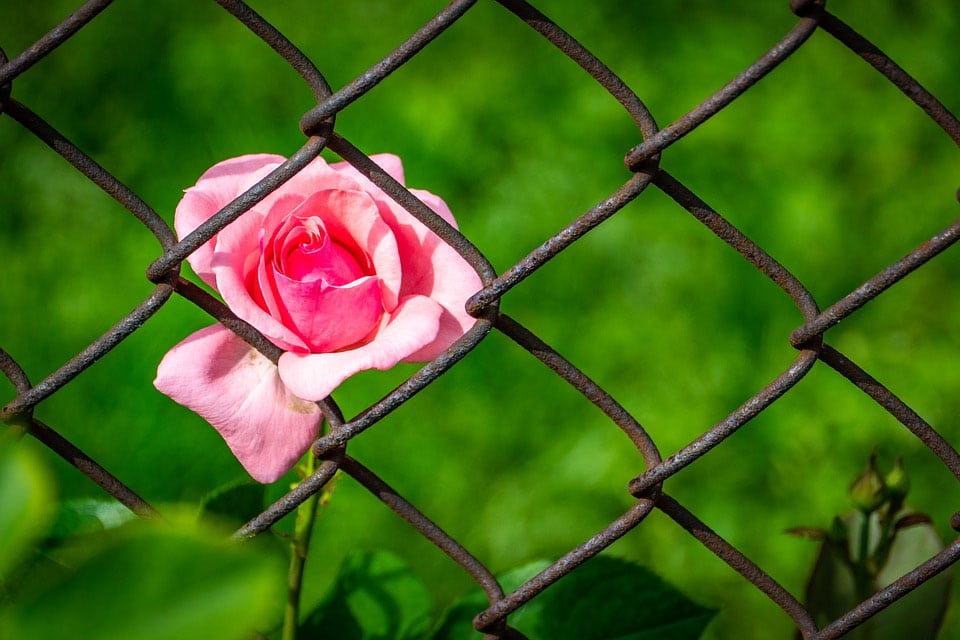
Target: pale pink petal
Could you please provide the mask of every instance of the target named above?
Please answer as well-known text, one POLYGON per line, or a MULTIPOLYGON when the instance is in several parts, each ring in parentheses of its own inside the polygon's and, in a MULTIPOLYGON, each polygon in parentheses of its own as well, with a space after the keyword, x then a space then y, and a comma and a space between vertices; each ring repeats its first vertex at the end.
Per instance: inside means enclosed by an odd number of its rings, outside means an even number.
POLYGON ((364 190, 363 184, 358 178, 359 174, 355 172, 349 173, 332 169, 342 163, 335 165, 330 165, 321 157, 317 157, 289 180, 282 188, 288 192, 301 194, 306 196, 319 191, 335 189, 336 190, 364 190))
MULTIPOLYGON (((443 310, 438 333, 434 341, 407 357, 404 361, 413 362, 424 362, 436 357, 473 326, 477 320, 466 312, 465 304, 468 299, 482 288, 482 283, 478 275, 466 261, 448 245, 433 235, 436 246, 431 247, 428 255, 432 269, 419 280, 411 289, 411 294, 427 296, 439 303, 443 310)), ((426 244, 433 244, 428 240, 426 244)))
POLYGON ((193 334, 170 350, 160 363, 154 384, 158 390, 202 416, 221 434, 235 456, 254 479, 266 483, 276 481, 297 462, 317 436, 321 415, 317 406, 293 395, 280 379, 276 365, 221 325, 214 325, 193 334))
POLYGON ((435 358, 448 348, 458 339, 464 335, 475 324, 476 319, 464 312, 460 318, 446 309, 443 309, 440 319, 436 338, 421 349, 404 358, 403 362, 417 363, 422 362, 427 362, 435 358))
MULTIPOLYGON (((201 175, 195 186, 188 188, 176 208, 174 222, 178 238, 182 239, 226 205, 272 171, 285 160, 281 156, 266 154, 240 156, 217 164, 201 175)), ((199 277, 212 287, 216 287, 214 274, 210 265, 217 234, 188 257, 189 262, 199 277)))
MULTIPOLYGON (((391 154, 384 153, 370 156, 370 159, 401 185, 405 185, 404 172, 401 160, 398 156, 391 154)), ((364 190, 382 195, 384 193, 351 165, 347 162, 340 162, 329 165, 331 169, 343 175, 348 176, 357 181, 361 184, 364 190)))
POLYGON ((438 196, 428 191, 419 189, 409 189, 411 193, 426 204, 430 209, 436 213, 455 229, 459 229, 458 224, 448 206, 444 200, 438 196))
MULTIPOLYGON (((465 312, 465 302, 483 286, 475 270, 449 245, 396 203, 383 201, 380 210, 381 216, 394 231, 401 258, 403 277, 401 296, 418 295, 426 296, 438 302, 444 310, 439 332, 434 342, 408 357, 406 361, 419 362, 433 359, 473 326, 475 319, 465 312)), ((411 190, 416 196, 456 228, 456 224, 447 206, 439 197, 423 190, 411 190)))
POLYGON ((357 348, 338 352, 313 354, 283 353, 278 362, 281 378, 290 390, 299 397, 309 400, 319 400, 328 396, 343 380, 360 371, 374 369, 386 370, 435 341, 439 328, 442 307, 434 301, 422 296, 413 296, 401 300, 396 310, 385 322, 371 342, 357 348))

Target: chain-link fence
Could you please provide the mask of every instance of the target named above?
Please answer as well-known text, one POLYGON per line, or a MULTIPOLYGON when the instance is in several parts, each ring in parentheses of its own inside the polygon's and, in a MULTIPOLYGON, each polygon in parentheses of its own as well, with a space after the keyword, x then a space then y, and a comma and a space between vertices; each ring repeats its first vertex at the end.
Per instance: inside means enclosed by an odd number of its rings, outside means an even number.
MULTIPOLYGON (((844 354, 824 341, 827 331, 952 245, 960 236, 960 221, 936 231, 922 244, 822 310, 807 285, 660 165, 670 146, 736 100, 813 37, 833 37, 885 77, 960 146, 960 123, 940 102, 878 48, 815 1, 796 0, 790 4, 799 21, 761 57, 715 93, 661 129, 640 97, 577 39, 532 6, 520 0, 500 0, 500 4, 568 56, 618 101, 637 125, 641 142, 624 153, 630 176, 623 185, 499 275, 472 241, 447 225, 336 130, 336 117, 458 21, 468 20, 475 0, 454 0, 384 58, 341 89, 333 91, 319 68, 279 31, 240 1, 218 0, 219 4, 258 36, 295 69, 316 96, 316 104, 299 121, 308 142, 281 166, 182 240, 144 200, 16 98, 16 79, 99 16, 110 0, 90 0, 29 48, 9 59, 0 52, 0 112, 30 131, 133 214, 159 241, 164 251, 145 271, 155 289, 138 307, 69 361, 36 383, 6 351, 0 351, 0 367, 16 389, 16 397, 3 408, 3 421, 27 425, 30 433, 139 515, 153 514, 152 506, 50 426, 33 417, 34 409, 140 328, 176 296, 191 301, 276 362, 281 351, 204 290, 180 275, 180 266, 191 253, 290 178, 325 149, 334 151, 456 249, 480 275, 484 286, 467 303, 468 312, 479 320, 472 329, 449 349, 380 400, 347 420, 332 397, 318 403, 332 428, 313 445, 313 453, 323 461, 316 472, 239 530, 238 539, 260 535, 327 483, 339 469, 356 480, 463 568, 485 590, 490 607, 478 612, 473 624, 491 638, 518 637, 508 626, 509 615, 570 572, 640 526, 651 512, 659 509, 783 609, 805 638, 837 638, 952 565, 960 555, 960 539, 822 629, 796 597, 662 488, 665 481, 719 445, 786 394, 815 367, 826 364, 888 412, 937 456, 955 478, 960 479, 960 457, 955 449, 913 409, 844 354), (662 191, 778 286, 799 310, 804 322, 786 337, 798 353, 790 365, 729 415, 668 457, 633 415, 603 389, 521 323, 499 309, 500 298, 564 250, 651 188, 662 191), (348 454, 348 444, 461 361, 492 332, 502 332, 570 384, 631 439, 647 465, 628 485, 635 502, 625 513, 510 594, 504 592, 487 566, 375 473, 348 454)), ((960 513, 950 523, 960 531, 960 513)))

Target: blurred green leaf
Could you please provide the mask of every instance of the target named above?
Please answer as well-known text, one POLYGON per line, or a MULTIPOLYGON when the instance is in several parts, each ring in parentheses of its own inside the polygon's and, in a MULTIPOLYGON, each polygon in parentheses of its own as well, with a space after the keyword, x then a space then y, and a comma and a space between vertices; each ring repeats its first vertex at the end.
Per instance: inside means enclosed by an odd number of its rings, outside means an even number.
POLYGON ((530 635, 542 639, 598 640, 616 638, 620 640, 690 640, 699 637, 716 612, 694 602, 646 568, 619 558, 600 556, 585 564, 543 594, 542 613, 531 621, 530 635))
MULTIPOLYGON (((473 617, 490 605, 482 590, 474 590, 454 601, 444 614, 437 628, 431 636, 431 640, 461 640, 469 638, 481 638, 483 634, 477 633, 472 624, 473 617)), ((505 593, 509 593, 552 564, 546 560, 539 560, 511 570, 499 576, 498 579, 505 593)), ((527 604, 510 615, 510 624, 515 627, 532 604, 527 604)))
POLYGON ((136 518, 135 514, 122 504, 115 500, 89 498, 67 500, 61 503, 49 535, 47 539, 60 539, 72 536, 99 532, 120 526, 136 518))
POLYGON ((387 551, 353 553, 347 557, 341 566, 334 588, 301 626, 298 638, 309 640, 324 638, 336 638, 340 640, 404 640, 422 638, 428 629, 431 610, 430 597, 424 585, 402 560, 387 551))
POLYGON ((246 479, 241 479, 222 486, 205 496, 201 503, 201 518, 218 518, 233 523, 243 524, 263 510, 265 501, 266 486, 246 479))
POLYGON ((219 532, 175 528, 163 523, 138 522, 105 535, 96 545, 79 545, 70 555, 77 563, 72 571, 56 580, 42 579, 28 586, 0 622, 0 637, 50 640, 70 637, 91 640, 157 640, 246 639, 259 627, 272 624, 282 601, 283 569, 277 559, 253 546, 225 542, 219 532))
MULTIPOLYGON (((644 567, 619 558, 600 556, 593 559, 550 587, 509 617, 509 624, 534 640, 689 640, 699 638, 716 612, 694 602, 644 567)), ((470 624, 471 618, 488 605, 481 593, 473 593, 453 605, 433 638, 437 640, 458 640, 480 636, 470 624)), ((538 562, 513 571, 503 577, 502 584, 508 593, 550 564, 546 562, 538 562)))
POLYGON ((44 466, 27 448, 4 445, 0 450, 0 584, 6 578, 8 572, 23 556, 30 547, 44 532, 49 524, 53 491, 44 466))

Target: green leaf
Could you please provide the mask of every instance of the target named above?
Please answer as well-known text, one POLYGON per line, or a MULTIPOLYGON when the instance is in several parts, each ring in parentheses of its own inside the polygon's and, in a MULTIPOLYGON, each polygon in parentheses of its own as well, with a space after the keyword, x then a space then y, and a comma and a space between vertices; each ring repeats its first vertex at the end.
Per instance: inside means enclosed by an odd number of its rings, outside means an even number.
POLYGON ((53 491, 44 466, 27 448, 5 445, 0 451, 0 584, 4 581, 15 564, 23 560, 27 550, 46 530, 50 522, 53 491))
POLYGON ((532 619, 529 628, 523 620, 517 627, 522 631, 528 628, 531 638, 583 640, 646 640, 656 638, 660 640, 685 640, 699 638, 715 612, 692 601, 643 566, 618 558, 599 555, 543 592, 540 615, 532 619))
MULTIPOLYGON (((714 615, 714 611, 695 603, 644 567, 625 560, 606 556, 600 556, 591 560, 551 586, 508 617, 509 624, 534 640, 691 640, 699 637, 714 615)), ((489 605, 482 593, 476 592, 454 603, 434 635, 432 640, 458 640, 483 637, 472 628, 471 619, 489 605)), ((500 580, 508 593, 550 564, 542 561, 509 572, 500 580)))
POLYGON ((429 626, 431 607, 429 594, 420 580, 401 559, 387 551, 351 553, 344 561, 331 591, 299 628, 298 638, 305 640, 336 638, 340 640, 411 640, 423 637, 429 626))
POLYGON ((163 523, 136 522, 101 537, 97 545, 79 545, 66 556, 76 562, 73 570, 53 580, 41 578, 26 587, 0 622, 0 637, 52 640, 71 637, 89 640, 165 640, 248 639, 256 628, 274 624, 282 602, 284 569, 281 561, 252 545, 226 542, 220 532, 178 529, 163 523))
POLYGON ((241 479, 222 486, 218 488, 204 497, 201 504, 201 518, 205 519, 210 518, 218 519, 234 524, 244 524, 262 511, 264 507, 266 486, 246 479, 241 479))
MULTIPOLYGON (((473 628, 472 619, 490 605, 482 590, 476 589, 457 599, 444 613, 437 627, 430 636, 431 640, 454 640, 479 639, 484 637, 473 628)), ((509 593, 552 564, 546 560, 540 560, 513 569, 497 577, 505 593, 509 593)), ((510 622, 513 627, 525 616, 532 604, 527 604, 510 615, 510 622)))
MULTIPOLYGON (((871 619, 869 623, 873 630, 872 640, 880 640, 898 638, 910 638, 914 640, 938 638, 949 601, 952 572, 951 568, 933 578, 871 619)), ((943 550, 943 542, 932 524, 919 521, 919 514, 916 524, 898 531, 887 562, 877 577, 878 588, 887 586, 903 575, 943 550)))
POLYGON ((47 539, 58 539, 99 532, 117 527, 136 519, 136 515, 116 500, 109 500, 89 498, 84 498, 65 501, 61 503, 53 525, 47 539))

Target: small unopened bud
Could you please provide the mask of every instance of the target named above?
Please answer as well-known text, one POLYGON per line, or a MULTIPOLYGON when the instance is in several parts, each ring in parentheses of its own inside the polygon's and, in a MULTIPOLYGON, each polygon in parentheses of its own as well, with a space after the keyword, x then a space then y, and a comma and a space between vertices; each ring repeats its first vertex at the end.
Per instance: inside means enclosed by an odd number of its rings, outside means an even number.
POLYGON ((902 456, 898 456, 895 461, 893 469, 887 474, 884 480, 888 494, 892 498, 902 500, 908 492, 910 487, 910 481, 903 466, 902 456))
POLYGON ((849 493, 854 507, 865 514, 871 513, 879 508, 884 502, 887 496, 886 487, 883 478, 876 469, 876 451, 870 456, 867 466, 851 485, 849 493))

